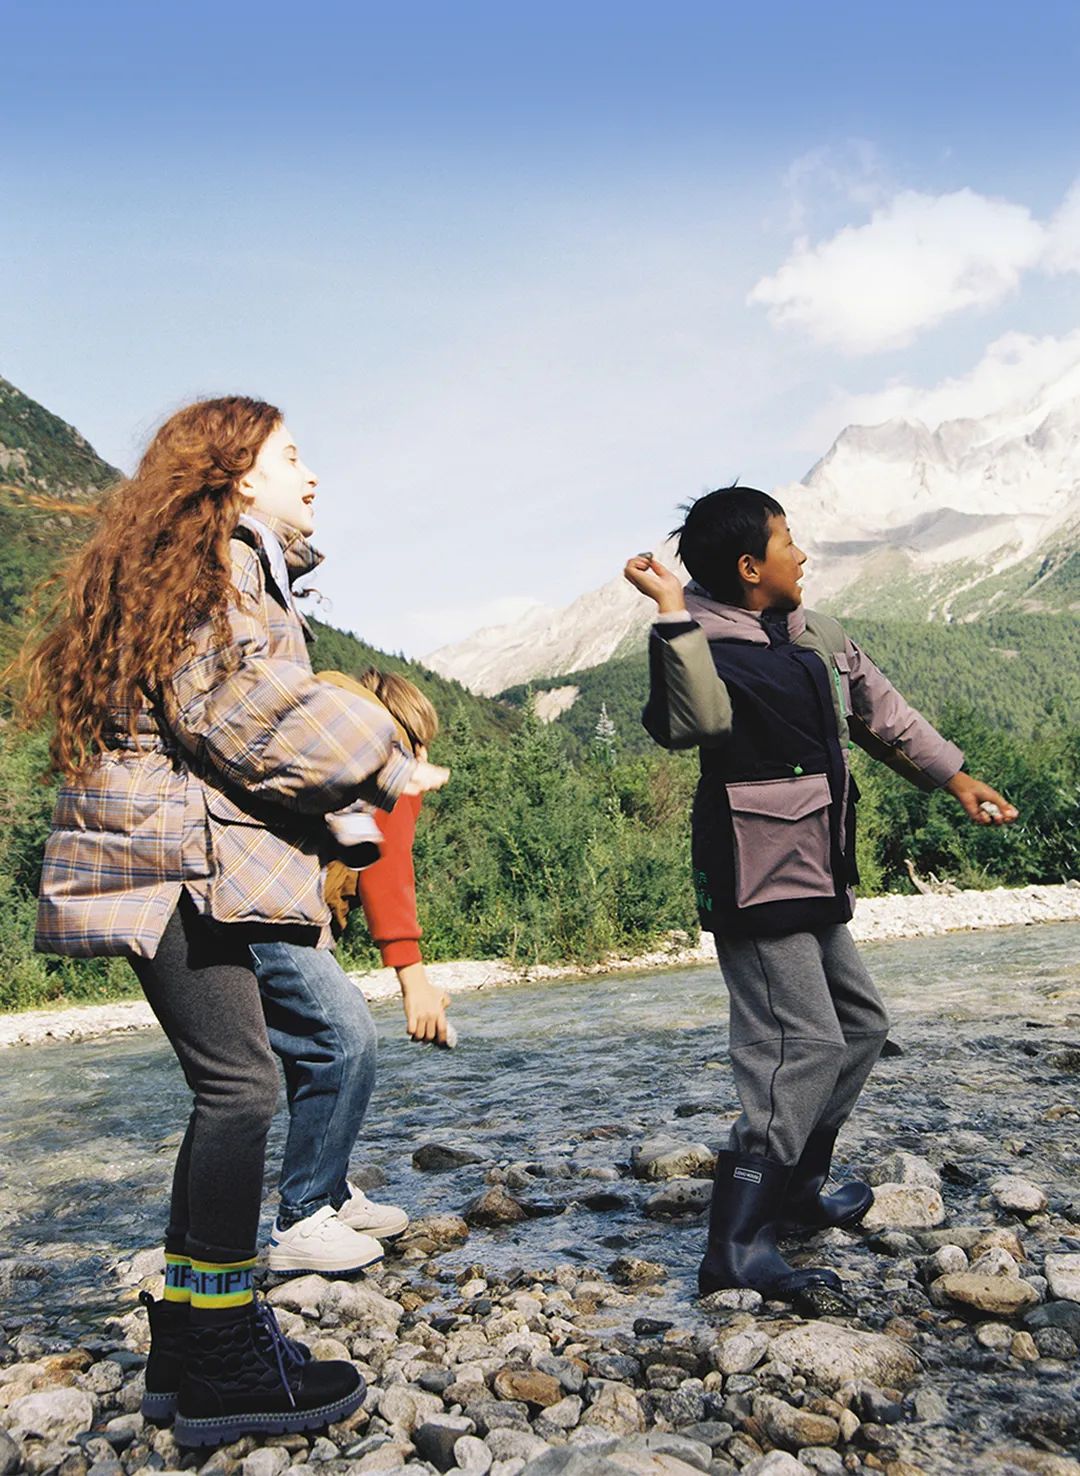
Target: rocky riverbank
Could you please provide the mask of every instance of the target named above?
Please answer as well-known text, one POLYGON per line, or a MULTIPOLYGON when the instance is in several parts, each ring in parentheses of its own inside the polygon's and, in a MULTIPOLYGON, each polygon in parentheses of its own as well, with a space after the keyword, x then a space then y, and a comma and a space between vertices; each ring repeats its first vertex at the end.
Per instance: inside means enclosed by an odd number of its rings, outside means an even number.
MULTIPOLYGON (((411 1476, 783 1476, 877 1472, 892 1476, 980 1473, 1080 1476, 1080 1207, 1014 1171, 973 1184, 960 1164, 896 1150, 875 1164, 876 1201, 863 1229, 823 1234, 796 1258, 828 1259, 845 1281, 845 1295, 822 1294, 793 1308, 747 1291, 721 1292, 695 1304, 668 1264, 623 1251, 605 1262, 494 1267, 468 1257, 499 1229, 545 1210, 533 1198, 541 1164, 491 1165, 463 1212, 418 1219, 373 1275, 352 1283, 305 1275, 268 1290, 286 1334, 306 1340, 318 1358, 352 1358, 369 1385, 358 1414, 322 1434, 243 1439, 214 1453, 181 1451, 168 1430, 148 1426, 138 1412, 148 1334, 145 1312, 131 1305, 139 1288, 160 1293, 159 1252, 146 1252, 111 1269, 125 1309, 92 1335, 74 1336, 36 1316, 5 1318, 0 1338, 0 1476, 120 1476, 191 1469, 209 1476, 284 1476, 294 1467, 340 1476, 406 1471, 411 1476)), ((707 1198, 711 1153, 706 1146, 665 1137, 635 1146, 626 1170, 645 1196, 644 1215, 668 1224, 698 1216, 707 1198)), ((414 1158, 432 1174, 463 1166, 447 1140, 419 1147, 414 1158)), ((586 1145, 619 1142, 618 1129, 599 1126, 582 1135, 586 1145)))
MULTIPOLYGON (((851 927, 857 942, 937 936, 951 932, 1080 920, 1080 880, 1063 884, 927 895, 889 895, 861 900, 851 927)), ((537 983, 621 972, 628 973, 712 963, 716 958, 708 934, 692 944, 682 934, 671 938, 666 946, 632 958, 613 958, 594 966, 513 965, 502 961, 458 961, 429 965, 432 981, 452 994, 527 982, 537 983)), ((89 1006, 77 1006, 0 1015, 0 1048, 58 1040, 79 1040, 153 1027, 156 1023, 148 1006, 141 999, 89 1006)), ((352 975, 370 1001, 396 997, 399 989, 392 969, 352 975)))

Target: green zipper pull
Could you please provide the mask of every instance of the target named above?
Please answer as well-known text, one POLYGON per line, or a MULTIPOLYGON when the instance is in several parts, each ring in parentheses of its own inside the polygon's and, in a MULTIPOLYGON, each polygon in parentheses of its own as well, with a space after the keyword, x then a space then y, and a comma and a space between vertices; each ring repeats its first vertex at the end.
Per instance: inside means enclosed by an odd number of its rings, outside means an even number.
POLYGON ((793 772, 794 776, 798 777, 803 775, 804 771, 801 765, 794 765, 793 772))

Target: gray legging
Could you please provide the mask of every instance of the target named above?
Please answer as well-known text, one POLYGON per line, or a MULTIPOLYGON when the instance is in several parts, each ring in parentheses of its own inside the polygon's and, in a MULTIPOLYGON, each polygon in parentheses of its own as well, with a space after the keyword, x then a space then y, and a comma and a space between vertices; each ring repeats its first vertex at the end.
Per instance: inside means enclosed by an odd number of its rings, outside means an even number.
POLYGON ((245 1260, 255 1256, 262 1193, 266 1140, 278 1097, 278 1067, 269 1046, 258 983, 250 958, 251 929, 219 925, 201 918, 185 893, 167 926, 154 959, 130 958, 149 1003, 177 1055, 195 1101, 175 1166, 166 1247, 172 1253, 217 1263, 245 1260))
POLYGON ((838 1128, 850 1113, 889 1033, 887 1012, 845 924, 771 938, 734 939, 718 935, 715 940, 722 972, 730 997, 730 1056, 743 1113, 733 1127, 731 1147, 738 1152, 762 1155, 789 1166, 796 1163, 812 1130, 838 1128))

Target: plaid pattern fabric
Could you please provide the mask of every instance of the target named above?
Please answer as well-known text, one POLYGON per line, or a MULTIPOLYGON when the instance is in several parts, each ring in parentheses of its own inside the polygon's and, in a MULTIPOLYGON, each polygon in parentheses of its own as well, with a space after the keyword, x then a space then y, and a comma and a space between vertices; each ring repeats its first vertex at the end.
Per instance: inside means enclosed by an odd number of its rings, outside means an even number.
MULTIPOLYGON (((321 872, 322 816, 360 799, 389 810, 410 776, 415 761, 396 744, 394 723, 383 710, 343 689, 315 680, 308 655, 304 623, 271 579, 267 560, 242 529, 232 541, 234 595, 229 611, 231 650, 216 642, 210 622, 200 627, 154 713, 139 714, 140 749, 128 739, 126 714, 115 715, 115 742, 78 781, 60 790, 45 851, 35 945, 42 951, 78 956, 134 953, 151 957, 184 886, 200 908, 221 922, 315 925, 329 938, 321 872)), ((313 564, 307 544, 285 549, 292 574, 313 564)))

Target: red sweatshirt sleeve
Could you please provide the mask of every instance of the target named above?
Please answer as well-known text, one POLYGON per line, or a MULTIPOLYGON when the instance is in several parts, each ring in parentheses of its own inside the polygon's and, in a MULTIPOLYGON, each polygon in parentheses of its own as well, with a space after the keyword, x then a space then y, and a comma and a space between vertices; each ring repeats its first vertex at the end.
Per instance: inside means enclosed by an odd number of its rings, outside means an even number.
POLYGON ((416 825, 421 805, 421 796, 403 795, 390 812, 376 811, 375 818, 383 837, 382 853, 378 861, 359 872, 358 889, 369 931, 380 951, 384 966, 398 968, 422 961, 418 941, 423 934, 417 916, 415 877, 412 852, 416 825))

